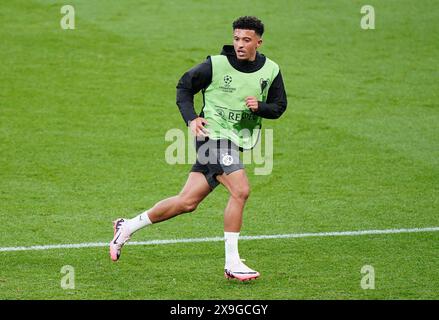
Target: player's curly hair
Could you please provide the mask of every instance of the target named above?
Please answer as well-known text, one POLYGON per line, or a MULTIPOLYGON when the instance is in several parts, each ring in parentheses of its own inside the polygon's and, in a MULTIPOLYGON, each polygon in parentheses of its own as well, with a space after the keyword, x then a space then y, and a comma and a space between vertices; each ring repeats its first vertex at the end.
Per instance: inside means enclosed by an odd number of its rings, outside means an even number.
POLYGON ((236 19, 233 23, 233 30, 238 29, 254 30, 256 34, 260 35, 261 37, 264 32, 264 24, 257 17, 251 16, 243 16, 236 19))

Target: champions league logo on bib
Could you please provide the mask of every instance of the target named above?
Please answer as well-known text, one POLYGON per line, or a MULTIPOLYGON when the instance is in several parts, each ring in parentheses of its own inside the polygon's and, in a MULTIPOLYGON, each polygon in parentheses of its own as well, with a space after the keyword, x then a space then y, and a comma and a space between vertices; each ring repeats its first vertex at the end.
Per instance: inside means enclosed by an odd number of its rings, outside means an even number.
POLYGON ((223 79, 224 83, 224 85, 219 87, 223 92, 232 93, 237 89, 233 87, 231 87, 231 84, 233 80, 231 76, 229 75, 225 75, 223 79))
POLYGON ((229 165, 233 164, 233 157, 227 153, 222 155, 222 163, 226 166, 231 166, 229 165))
POLYGON ((229 87, 232 81, 232 77, 230 75, 226 75, 225 77, 224 75, 224 82, 226 87, 229 87))

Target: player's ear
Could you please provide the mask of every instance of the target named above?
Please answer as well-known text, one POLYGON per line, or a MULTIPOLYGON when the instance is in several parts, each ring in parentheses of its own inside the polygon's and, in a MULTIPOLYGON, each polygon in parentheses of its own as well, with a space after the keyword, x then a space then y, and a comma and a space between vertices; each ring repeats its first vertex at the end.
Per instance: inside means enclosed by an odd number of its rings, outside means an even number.
POLYGON ((257 42, 257 48, 259 48, 262 44, 263 41, 262 38, 259 38, 257 42))

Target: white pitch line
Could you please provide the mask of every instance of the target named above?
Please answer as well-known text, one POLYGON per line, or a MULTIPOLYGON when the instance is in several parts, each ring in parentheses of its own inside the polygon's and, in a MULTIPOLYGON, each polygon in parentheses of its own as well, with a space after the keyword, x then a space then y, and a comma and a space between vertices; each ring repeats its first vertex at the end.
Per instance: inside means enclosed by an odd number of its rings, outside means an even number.
MULTIPOLYGON (((372 235, 393 234, 408 233, 431 232, 435 232, 439 231, 439 227, 427 227, 425 228, 397 229, 371 230, 348 231, 334 232, 306 233, 290 234, 261 235, 253 236, 240 236, 240 240, 250 240, 273 239, 301 238, 310 237, 350 236, 372 235)), ((50 245, 25 246, 17 247, 0 247, 0 252, 25 251, 47 250, 54 249, 90 248, 105 247, 109 245, 109 242, 97 242, 93 243, 66 244, 50 245)), ((132 242, 126 244, 132 246, 137 245, 158 245, 182 243, 214 242, 223 241, 224 237, 209 237, 207 238, 197 238, 175 239, 132 242)))

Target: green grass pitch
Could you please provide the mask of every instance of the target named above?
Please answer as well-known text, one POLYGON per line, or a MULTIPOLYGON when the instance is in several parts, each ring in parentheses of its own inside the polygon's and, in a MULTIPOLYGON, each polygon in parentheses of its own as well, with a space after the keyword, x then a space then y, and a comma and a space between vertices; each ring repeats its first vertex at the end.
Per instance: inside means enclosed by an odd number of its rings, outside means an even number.
MULTIPOLYGON (((172 128, 186 129, 175 104, 175 86, 182 73, 231 42, 231 22, 240 15, 257 15, 267 26, 261 51, 280 65, 288 94, 289 108, 279 121, 264 120, 264 127, 274 130, 274 167, 271 175, 254 176, 254 163, 247 166, 252 192, 245 210, 242 235, 260 235, 386 229, 439 227, 439 194, 439 13, 435 1, 334 0, 262 1, 133 1, 104 1, 70 0, 76 11, 75 30, 63 30, 60 26, 62 1, 14 0, 0 3, 0 210, 1 224, 0 247, 106 242, 112 238, 112 220, 118 217, 132 217, 161 199, 179 193, 191 165, 167 165, 165 133, 172 128), (360 9, 365 3, 375 7, 375 30, 362 30, 360 9)), ((0 299, 439 299, 439 232, 412 233, 240 241, 240 253, 262 276, 256 282, 240 283, 223 279, 224 249, 223 242, 185 243, 126 247, 118 264, 110 261, 107 247, 34 251, 0 252, 0 299), (75 268, 75 289, 61 289, 61 268, 67 264, 75 268), (375 271, 375 289, 361 289, 362 266, 371 264, 375 271)), ((223 235, 223 212, 228 196, 220 186, 195 212, 137 232, 132 241, 215 237, 223 235)), ((202 102, 197 96, 197 111, 202 102)))

